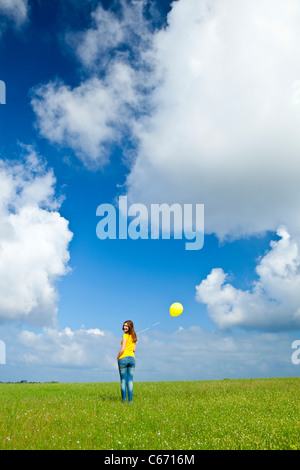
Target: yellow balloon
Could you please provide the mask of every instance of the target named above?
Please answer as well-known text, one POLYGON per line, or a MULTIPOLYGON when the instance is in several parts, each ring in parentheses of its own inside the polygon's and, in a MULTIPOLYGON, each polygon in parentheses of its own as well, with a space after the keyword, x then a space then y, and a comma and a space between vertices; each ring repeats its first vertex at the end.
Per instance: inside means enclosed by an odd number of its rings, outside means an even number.
POLYGON ((175 302, 170 307, 170 315, 174 317, 181 315, 182 311, 183 313, 183 307, 181 303, 175 302))

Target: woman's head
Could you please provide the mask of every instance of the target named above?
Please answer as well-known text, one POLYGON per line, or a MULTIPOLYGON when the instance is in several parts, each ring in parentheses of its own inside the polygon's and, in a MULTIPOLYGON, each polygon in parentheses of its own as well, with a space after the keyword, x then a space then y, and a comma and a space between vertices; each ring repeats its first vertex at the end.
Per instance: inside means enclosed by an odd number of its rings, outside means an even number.
POLYGON ((134 325, 132 321, 130 320, 123 322, 123 328, 124 332, 131 335, 132 337, 133 342, 135 342, 137 341, 137 337, 136 333, 134 329, 134 325))

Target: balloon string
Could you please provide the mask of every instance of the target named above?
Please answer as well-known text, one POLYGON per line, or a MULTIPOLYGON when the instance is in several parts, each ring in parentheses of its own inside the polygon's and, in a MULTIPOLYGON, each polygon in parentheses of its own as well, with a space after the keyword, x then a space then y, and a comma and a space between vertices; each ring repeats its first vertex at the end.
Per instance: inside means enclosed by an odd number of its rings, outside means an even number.
POLYGON ((136 333, 139 334, 146 331, 159 324, 161 322, 158 322, 154 324, 153 325, 142 330, 136 333))

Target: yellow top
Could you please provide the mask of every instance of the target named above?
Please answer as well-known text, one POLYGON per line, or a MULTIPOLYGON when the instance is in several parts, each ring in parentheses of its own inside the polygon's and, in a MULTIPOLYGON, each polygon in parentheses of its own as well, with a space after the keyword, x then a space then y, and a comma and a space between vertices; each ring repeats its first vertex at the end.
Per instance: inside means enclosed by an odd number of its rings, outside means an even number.
POLYGON ((124 352, 123 353, 119 358, 120 359, 124 357, 129 356, 135 357, 133 350, 134 348, 135 343, 132 341, 132 337, 130 334, 124 333, 122 339, 126 339, 126 343, 124 352))

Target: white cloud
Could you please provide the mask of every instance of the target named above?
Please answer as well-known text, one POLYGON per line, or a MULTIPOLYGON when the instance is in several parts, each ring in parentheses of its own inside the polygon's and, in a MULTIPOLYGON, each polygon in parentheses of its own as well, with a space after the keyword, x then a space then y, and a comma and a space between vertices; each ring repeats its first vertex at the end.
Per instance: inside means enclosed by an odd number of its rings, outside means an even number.
POLYGON ((115 145, 123 148, 136 144, 136 160, 130 160, 131 169, 126 186, 129 202, 154 203, 205 203, 205 232, 215 234, 220 238, 257 234, 269 230, 276 231, 280 224, 286 225, 291 232, 300 231, 298 212, 299 189, 298 178, 298 158, 300 147, 299 124, 300 120, 298 47, 300 36, 297 20, 300 14, 300 2, 276 0, 229 1, 215 0, 181 0, 173 2, 166 27, 156 31, 144 13, 146 2, 120 2, 121 8, 116 12, 98 6, 92 14, 91 23, 86 30, 66 34, 66 41, 77 57, 84 79, 74 89, 58 81, 35 88, 32 101, 40 133, 54 143, 71 148, 86 166, 93 168, 105 166, 115 145))
POLYGON ((120 6, 117 13, 103 8, 101 4, 91 13, 91 26, 83 31, 74 33, 68 32, 66 35, 66 41, 74 50, 80 62, 84 68, 91 70, 104 70, 108 62, 115 58, 126 62, 130 60, 136 64, 140 57, 141 53, 147 48, 150 39, 149 28, 150 24, 145 20, 144 12, 147 2, 143 0, 128 2, 122 0, 119 2, 120 6), (125 49, 121 50, 124 45, 125 49))
POLYGON ((36 333, 26 330, 20 332, 17 339, 17 343, 22 346, 18 353, 19 355, 18 360, 25 363, 33 363, 37 365, 47 364, 51 366, 79 367, 85 367, 88 369, 103 368, 106 374, 108 369, 114 372, 117 368, 116 357, 118 352, 117 350, 119 343, 110 332, 105 332, 98 329, 82 329, 73 331, 67 326, 64 330, 60 330, 53 328, 44 328, 43 333, 36 333))
POLYGON ((20 26, 27 21, 28 15, 28 0, 1 0, 0 7, 0 14, 4 15, 8 18, 12 20, 16 27, 20 27, 20 26))
POLYGON ((52 142, 72 149, 80 160, 89 168, 99 168, 106 164, 115 145, 120 145, 125 136, 131 134, 137 114, 143 111, 145 86, 142 54, 147 48, 149 35, 148 26, 143 14, 146 1, 128 3, 121 0, 118 14, 104 9, 100 4, 92 14, 92 26, 85 31, 66 34, 66 42, 74 52, 87 78, 76 87, 72 88, 62 82, 53 82, 34 88, 31 102, 37 118, 37 126, 41 134, 52 142))
POLYGON ((300 328, 300 241, 293 239, 283 227, 277 232, 280 237, 279 241, 271 243, 271 249, 260 259, 256 269, 258 280, 254 282, 250 290, 244 291, 236 288, 226 282, 227 276, 221 268, 213 269, 209 275, 196 288, 196 299, 207 305, 207 312, 214 322, 222 329, 237 327, 267 330, 291 330, 300 328))
POLYGON ((127 181, 129 201, 142 203, 167 202, 205 203, 205 226, 207 233, 215 233, 219 238, 255 234, 268 230, 276 230, 280 224, 285 224, 292 231, 300 231, 298 212, 299 190, 299 166, 300 136, 299 132, 300 114, 297 86, 299 78, 299 60, 298 47, 300 36, 297 19, 300 14, 300 2, 275 0, 254 0, 250 2, 237 0, 209 0, 202 2, 195 0, 181 0, 173 2, 167 27, 154 35, 153 56, 155 63, 156 87, 152 95, 154 111, 150 117, 140 121, 135 129, 139 142, 138 155, 127 181))
POLYGON ((58 295, 55 283, 68 272, 69 253, 68 248, 72 235, 68 228, 68 221, 59 215, 58 209, 61 202, 55 197, 54 191, 55 179, 52 170, 47 170, 40 158, 32 149, 27 148, 29 153, 23 163, 0 160, 0 293, 0 321, 24 321, 38 325, 51 324, 56 317, 58 295))
POLYGON ((121 131, 126 132, 127 123, 126 118, 128 114, 128 106, 134 106, 136 100, 132 86, 132 70, 125 64, 115 63, 105 79, 91 78, 72 90, 69 86, 55 82, 37 88, 32 99, 32 105, 38 119, 40 133, 52 142, 72 148, 80 159, 89 167, 97 167, 105 165, 109 159, 111 147, 121 138, 121 131))

